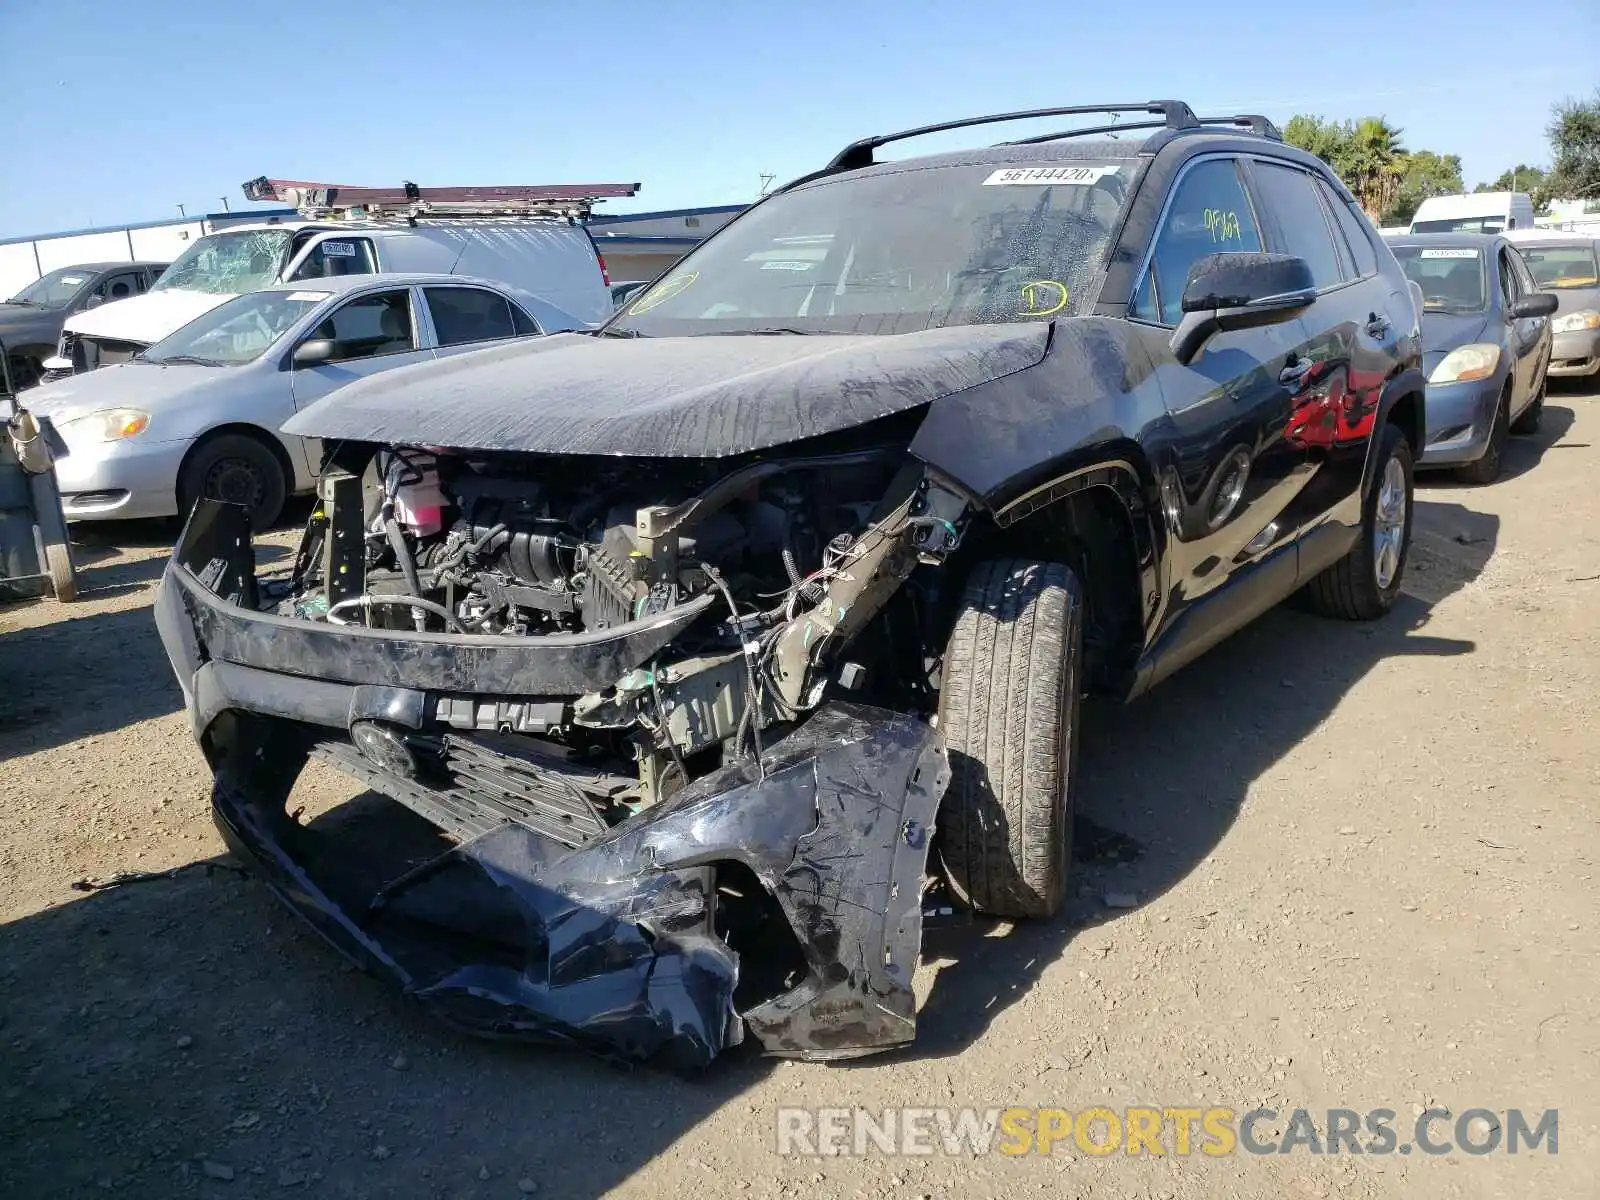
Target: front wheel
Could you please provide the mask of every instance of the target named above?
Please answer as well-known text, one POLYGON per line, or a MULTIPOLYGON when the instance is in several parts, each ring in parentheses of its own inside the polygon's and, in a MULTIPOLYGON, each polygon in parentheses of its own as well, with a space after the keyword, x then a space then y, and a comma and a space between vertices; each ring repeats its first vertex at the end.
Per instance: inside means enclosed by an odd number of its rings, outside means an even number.
POLYGON ((1487 448, 1478 460, 1457 468, 1456 475, 1461 482, 1474 485, 1486 485, 1495 481, 1501 473, 1504 450, 1510 433, 1509 414, 1511 391, 1509 382, 1505 391, 1499 399, 1493 418, 1487 448))
POLYGON ((286 498, 287 482, 283 468, 274 452, 260 440, 250 435, 229 433, 216 436, 196 447, 184 464, 179 482, 180 517, 186 518, 196 501, 202 498, 216 499, 240 505, 249 510, 252 527, 258 531, 270 527, 280 516, 286 498))
POLYGON ((1371 620, 1388 613, 1399 593, 1411 538, 1413 487, 1413 460, 1411 446, 1397 425, 1385 424, 1379 433, 1379 454, 1372 484, 1364 500, 1362 526, 1358 544, 1343 558, 1314 577, 1304 590, 1313 609, 1325 615, 1354 620, 1371 620))
POLYGON ((1541 380, 1539 391, 1534 398, 1518 417, 1510 424, 1510 434, 1524 436, 1536 434, 1540 430, 1548 382, 1547 380, 1541 380))
POLYGON ((948 747, 952 778, 938 813, 940 856, 954 890, 977 910, 1010 919, 1053 916, 1063 904, 1069 861, 1081 670, 1081 589, 1072 569, 1059 563, 1004 558, 979 564, 967 583, 944 656, 938 725, 948 747))

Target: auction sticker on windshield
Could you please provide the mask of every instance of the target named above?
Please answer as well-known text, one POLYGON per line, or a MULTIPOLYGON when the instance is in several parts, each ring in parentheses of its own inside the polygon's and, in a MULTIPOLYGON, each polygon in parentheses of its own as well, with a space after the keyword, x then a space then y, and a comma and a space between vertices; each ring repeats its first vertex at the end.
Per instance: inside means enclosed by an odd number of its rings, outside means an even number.
POLYGON ((288 299, 292 301, 311 302, 319 302, 328 298, 331 293, 326 292, 296 291, 289 294, 288 299))
POLYGON ((1092 185, 1104 177, 1118 174, 1118 165, 1098 165, 1094 166, 1008 168, 995 171, 982 181, 984 186, 1008 185, 1092 185))
POLYGON ((1427 248, 1422 250, 1419 256, 1422 259, 1476 259, 1480 252, 1471 248, 1427 248))
POLYGON ((330 257, 356 257, 356 250, 354 244, 350 242, 325 241, 322 245, 324 255, 330 257))

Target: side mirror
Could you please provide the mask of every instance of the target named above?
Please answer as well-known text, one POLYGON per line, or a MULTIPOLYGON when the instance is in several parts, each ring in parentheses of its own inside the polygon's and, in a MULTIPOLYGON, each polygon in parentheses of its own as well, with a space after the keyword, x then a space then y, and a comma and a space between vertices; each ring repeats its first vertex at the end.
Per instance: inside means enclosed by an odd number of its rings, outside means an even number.
POLYGON ((301 343, 294 348, 291 358, 292 365, 296 368, 312 367, 328 362, 334 357, 336 350, 336 342, 330 339, 311 339, 301 343))
POLYGON ((91 310, 97 308, 106 302, 106 298, 102 295, 97 293, 89 296, 85 303, 85 310, 91 310))
POLYGON ((1211 337, 1220 332, 1265 326, 1293 319, 1316 299, 1316 286, 1309 265, 1299 257, 1261 252, 1215 253, 1198 259, 1190 271, 1181 302, 1183 317, 1170 338, 1171 351, 1178 362, 1188 365, 1211 337))
POLYGON ((1550 316, 1556 312, 1559 304, 1558 297, 1548 293, 1532 293, 1511 305, 1510 314, 1513 319, 1520 319, 1550 316))

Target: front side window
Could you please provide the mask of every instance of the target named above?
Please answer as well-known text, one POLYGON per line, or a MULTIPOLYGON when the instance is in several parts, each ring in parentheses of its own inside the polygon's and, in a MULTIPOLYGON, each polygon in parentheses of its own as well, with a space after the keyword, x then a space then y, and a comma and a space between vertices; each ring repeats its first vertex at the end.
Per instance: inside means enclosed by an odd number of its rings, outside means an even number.
POLYGON ((1504 304, 1508 307, 1521 298, 1522 290, 1512 264, 1510 251, 1502 250, 1499 256, 1499 266, 1501 289, 1504 304))
POLYGON ((631 299, 608 326, 608 331, 646 336, 761 332, 902 333, 942 326, 1047 319, 1080 311, 1118 219, 1135 165, 1126 148, 1112 144, 1106 157, 1006 166, 995 163, 889 169, 820 180, 771 197, 718 232, 656 284, 631 299))
POLYGON ((1130 307, 1130 316, 1173 326, 1181 319, 1182 294, 1193 265, 1201 258, 1214 253, 1261 251, 1262 244, 1253 208, 1234 159, 1214 159, 1200 162, 1189 169, 1179 181, 1156 240, 1152 260, 1130 307))
POLYGON ((292 277, 295 281, 320 278, 370 274, 376 271, 375 257, 371 241, 366 238, 327 238, 314 244, 294 271, 292 277))
POLYGON ((1593 245, 1550 246, 1528 245, 1521 248, 1521 255, 1533 278, 1541 289, 1592 288, 1600 285, 1600 267, 1597 267, 1596 254, 1593 245))
POLYGON ((1418 247, 1399 244, 1391 247, 1405 274, 1422 289, 1425 311, 1464 313, 1483 310, 1486 305, 1486 280, 1482 252, 1476 248, 1443 246, 1418 247))
POLYGON ((53 310, 65 308, 72 303, 93 276, 80 269, 62 268, 48 273, 22 289, 6 302, 10 303, 53 310))
POLYGON ((1310 267, 1314 282, 1319 289, 1329 287, 1341 282, 1343 275, 1329 225, 1312 176, 1296 168, 1260 161, 1252 166, 1263 204, 1276 220, 1288 253, 1305 260, 1310 267))
POLYGON ((408 293, 405 289, 361 297, 346 304, 317 326, 310 338, 333 340, 335 351, 331 361, 342 361, 408 352, 417 349, 408 293))
POLYGON ((456 287, 424 288, 439 345, 443 347, 511 337, 516 333, 510 306, 503 297, 480 289, 456 287))
POLYGON ((220 232, 202 237, 180 255, 166 270, 151 290, 181 289, 214 294, 240 294, 266 287, 275 282, 286 260, 292 235, 288 229, 220 232))
POLYGON ((326 292, 289 292, 273 290, 249 293, 227 301, 145 350, 139 357, 141 361, 160 363, 187 362, 218 366, 233 366, 256 360, 331 294, 326 292))

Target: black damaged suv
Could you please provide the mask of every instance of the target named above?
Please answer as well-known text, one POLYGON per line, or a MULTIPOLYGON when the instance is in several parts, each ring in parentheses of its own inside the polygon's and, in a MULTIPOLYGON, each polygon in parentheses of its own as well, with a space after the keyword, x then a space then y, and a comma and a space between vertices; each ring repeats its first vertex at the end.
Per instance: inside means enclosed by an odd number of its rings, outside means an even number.
POLYGON ((695 1064, 753 1033, 770 1052, 823 1059, 863 1054, 911 1040, 924 887, 941 877, 976 911, 1049 918, 1064 900, 1080 696, 1134 697, 1293 592, 1340 618, 1378 618, 1395 601, 1410 540, 1413 459, 1425 429, 1416 304, 1398 265, 1337 179, 1258 116, 1202 120, 1180 102, 986 116, 862 141, 742 214, 595 332, 514 341, 355 383, 292 418, 288 432, 323 439, 321 496, 291 570, 257 578, 245 513, 205 500, 194 511, 162 583, 157 619, 215 781, 215 817, 230 843, 330 940, 462 1027, 695 1064), (289 815, 291 789, 313 756, 393 801, 390 831, 289 815), (1058 134, 939 156, 876 162, 879 147, 919 134, 1035 116, 1095 118, 1058 134))

